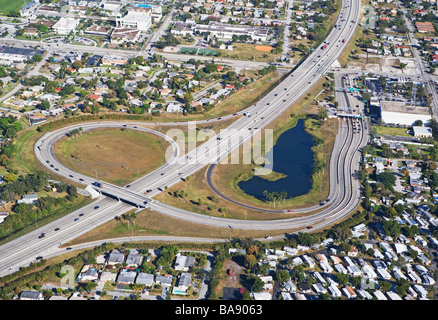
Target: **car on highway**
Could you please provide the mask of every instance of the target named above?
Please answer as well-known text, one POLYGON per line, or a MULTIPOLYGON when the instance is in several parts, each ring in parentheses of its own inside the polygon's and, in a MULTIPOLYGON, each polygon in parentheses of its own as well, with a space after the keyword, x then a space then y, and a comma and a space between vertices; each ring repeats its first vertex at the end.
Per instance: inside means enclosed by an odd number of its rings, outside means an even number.
POLYGON ((314 228, 311 226, 307 226, 306 228, 310 230, 310 229, 314 228))
POLYGON ((69 175, 69 177, 73 178, 73 175, 69 175))
POLYGON ((41 233, 38 237, 40 239, 45 237, 45 233, 41 233))
POLYGON ((292 212, 294 211, 290 209, 288 210, 286 211, 288 212, 292 212))
POLYGON ((99 206, 95 206, 94 209, 95 210, 99 209, 99 206))
POLYGON ((99 187, 101 187, 101 183, 97 182, 93 182, 92 185, 99 187))
POLYGON ((78 215, 80 216, 78 217, 81 217, 85 215, 82 213, 78 215))
POLYGON ((128 188, 132 185, 129 184, 125 187, 128 188))
POLYGON ((59 231, 61 229, 59 228, 55 228, 54 231, 59 231))
POLYGON ((272 239, 272 236, 266 236, 265 239, 272 239))
POLYGON ((84 179, 80 178, 79 177, 79 181, 84 181, 84 179))
POLYGON ((75 222, 79 220, 79 218, 75 218, 74 220, 75 222))
POLYGON ((238 114, 237 113, 233 113, 233 116, 237 116, 238 114))

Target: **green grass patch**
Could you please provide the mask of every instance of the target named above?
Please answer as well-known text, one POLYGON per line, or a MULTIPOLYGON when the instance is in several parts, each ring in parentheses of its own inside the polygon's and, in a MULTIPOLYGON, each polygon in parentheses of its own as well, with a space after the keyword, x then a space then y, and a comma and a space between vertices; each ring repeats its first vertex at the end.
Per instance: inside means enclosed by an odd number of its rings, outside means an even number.
POLYGON ((376 135, 386 135, 395 136, 412 137, 412 135, 410 134, 408 129, 404 128, 391 127, 379 126, 372 126, 372 132, 376 135))

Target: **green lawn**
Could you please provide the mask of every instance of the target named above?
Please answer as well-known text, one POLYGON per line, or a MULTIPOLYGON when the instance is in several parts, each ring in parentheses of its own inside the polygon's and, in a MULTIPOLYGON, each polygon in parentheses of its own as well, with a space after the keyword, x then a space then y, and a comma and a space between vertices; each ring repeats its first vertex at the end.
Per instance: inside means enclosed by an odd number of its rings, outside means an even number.
POLYGON ((388 127, 382 126, 372 126, 372 130, 374 134, 381 135, 401 136, 408 137, 412 137, 412 135, 406 131, 408 131, 408 129, 406 128, 388 127))
POLYGON ((8 13, 12 11, 19 11, 20 8, 27 3, 31 1, 27 0, 12 0, 14 1, 8 0, 0 0, 0 13, 8 13))

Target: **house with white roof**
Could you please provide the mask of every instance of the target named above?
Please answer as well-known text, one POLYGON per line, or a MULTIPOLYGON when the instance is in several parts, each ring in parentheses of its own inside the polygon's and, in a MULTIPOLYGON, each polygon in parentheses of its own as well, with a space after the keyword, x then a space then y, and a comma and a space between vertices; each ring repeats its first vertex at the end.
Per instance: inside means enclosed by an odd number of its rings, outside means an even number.
POLYGON ((395 266, 394 266, 392 270, 392 273, 394 277, 396 280, 401 278, 402 279, 408 280, 406 276, 404 275, 399 267, 395 266))
POLYGON ((329 291, 332 296, 337 297, 341 297, 342 295, 341 291, 333 284, 331 284, 328 288, 329 291))
POLYGON ((333 266, 336 271, 340 273, 347 274, 348 272, 346 268, 341 264, 339 263, 340 264, 336 264, 333 266))
POLYGON ((322 293, 327 293, 327 291, 322 284, 318 282, 318 283, 313 284, 312 287, 313 289, 317 294, 322 293))
POLYGON ((369 300, 371 300, 373 298, 371 294, 365 290, 361 288, 360 288, 356 290, 359 295, 363 298, 369 300))
POLYGON ((377 290, 373 292, 374 296, 378 299, 376 300, 388 300, 384 294, 379 290, 377 290))
POLYGON ((402 300, 402 298, 396 293, 392 291, 388 291, 387 293, 386 291, 386 294, 390 300, 402 300))
POLYGON ((377 274, 381 277, 387 280, 391 279, 391 276, 386 269, 381 268, 377 268, 376 271, 377 274))
POLYGON ((424 297, 426 297, 427 293, 427 291, 423 286, 415 284, 416 285, 413 285, 414 290, 421 296, 424 297))
POLYGON ((302 257, 309 266, 309 268, 314 268, 316 264, 315 263, 313 259, 309 256, 307 255, 303 255, 302 257))

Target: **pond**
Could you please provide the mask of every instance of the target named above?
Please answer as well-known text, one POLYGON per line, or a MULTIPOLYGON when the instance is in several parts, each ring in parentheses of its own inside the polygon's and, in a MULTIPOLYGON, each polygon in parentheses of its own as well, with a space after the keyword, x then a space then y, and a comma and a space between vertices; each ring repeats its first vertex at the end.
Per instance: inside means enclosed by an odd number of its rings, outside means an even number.
POLYGON ((272 181, 265 179, 261 176, 254 175, 250 180, 238 182, 238 186, 247 194, 253 196, 259 199, 265 200, 265 195, 263 194, 266 189, 269 193, 276 192, 280 193, 284 191, 288 194, 286 198, 290 198, 306 194, 312 187, 313 157, 314 155, 311 149, 313 145, 313 137, 305 131, 304 124, 304 118, 297 121, 297 125, 281 134, 273 148, 268 152, 273 154, 273 166, 272 170, 277 173, 286 175, 286 177, 280 178, 278 180, 272 181))

